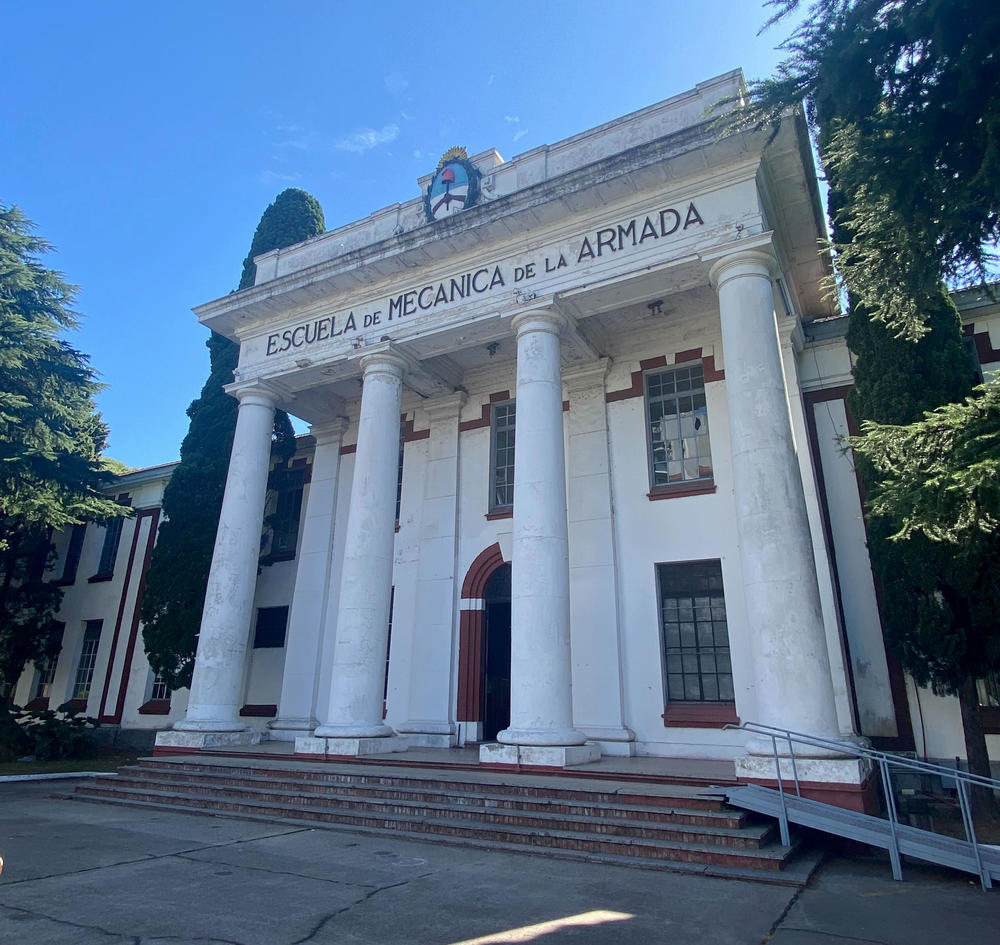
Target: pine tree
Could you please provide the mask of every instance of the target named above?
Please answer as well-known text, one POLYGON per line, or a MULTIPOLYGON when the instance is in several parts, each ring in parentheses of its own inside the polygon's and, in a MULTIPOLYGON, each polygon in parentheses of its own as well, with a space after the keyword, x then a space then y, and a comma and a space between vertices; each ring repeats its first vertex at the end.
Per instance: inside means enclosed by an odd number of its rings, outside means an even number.
MULTIPOLYGON (((187 410, 191 422, 181 447, 180 462, 165 490, 162 504, 165 517, 152 556, 141 608, 145 649, 153 670, 163 676, 172 690, 190 685, 207 583, 237 419, 238 402, 222 389, 232 381, 239 354, 239 345, 214 332, 207 342, 210 354, 210 373, 198 399, 187 410)), ((256 274, 253 256, 302 241, 325 231, 320 204, 305 191, 292 188, 284 190, 263 213, 244 264, 239 289, 253 286, 256 274)), ((286 461, 295 449, 294 433, 286 413, 276 411, 272 448, 286 461)))
POLYGON ((53 558, 51 532, 78 523, 120 516, 126 512, 100 491, 110 478, 101 455, 108 434, 92 400, 99 388, 86 357, 59 336, 77 325, 71 307, 75 291, 58 273, 44 267, 38 257, 50 249, 17 207, 0 207, 0 684, 15 684, 27 661, 50 656, 57 641, 56 615, 62 599, 61 587, 42 578, 53 558))

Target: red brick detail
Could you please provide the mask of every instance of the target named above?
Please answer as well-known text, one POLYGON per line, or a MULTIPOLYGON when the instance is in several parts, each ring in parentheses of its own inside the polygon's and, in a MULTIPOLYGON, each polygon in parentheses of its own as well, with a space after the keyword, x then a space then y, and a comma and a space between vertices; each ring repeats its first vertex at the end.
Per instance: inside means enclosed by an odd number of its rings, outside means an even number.
POLYGON ((570 408, 570 404, 568 400, 564 400, 562 404, 562 408, 563 412, 568 412, 570 408))
POLYGON ((980 706, 979 710, 981 722, 985 734, 1000 734, 1000 707, 980 706))
MULTIPOLYGON (((879 793, 875 777, 871 775, 863 784, 848 783, 799 781, 802 796, 814 800, 853 811, 877 815, 879 811, 879 793)), ((773 779, 739 778, 740 783, 757 785, 777 790, 777 782, 773 779)), ((789 778, 783 782, 786 791, 794 791, 794 786, 789 778)))
POLYGON ((963 334, 973 339, 974 344, 977 356, 981 364, 987 364, 1000 361, 1000 349, 994 349, 988 332, 975 332, 973 325, 967 325, 963 327, 963 334))
POLYGON ((690 496, 712 494, 716 493, 717 488, 714 482, 710 480, 689 480, 691 481, 655 487, 647 494, 647 498, 652 501, 690 496))
POLYGON ((495 543, 480 553, 472 563, 463 582, 461 596, 465 599, 481 599, 484 595, 487 582, 492 573, 504 563, 499 543, 495 543))
MULTIPOLYGON (((606 402, 610 403, 643 396, 644 392, 643 374, 647 371, 670 366, 665 356, 662 355, 639 361, 640 369, 631 373, 632 382, 630 387, 619 391, 610 391, 606 393, 606 402)), ((703 375, 706 383, 722 380, 725 376, 724 371, 716 369, 714 355, 704 355, 701 347, 676 352, 673 358, 673 365, 701 359, 703 363, 703 375)))
POLYGON ((404 442, 410 442, 430 438, 430 429, 418 430, 414 430, 414 420, 410 419, 405 421, 403 433, 403 438, 404 442))
POLYGON ((457 720, 479 722, 483 717, 483 696, 482 687, 485 652, 484 648, 485 636, 485 612, 481 610, 461 610, 460 615, 459 667, 457 706, 457 720))
POLYGON ((477 429, 488 428, 491 424, 491 416, 492 404, 497 403, 504 402, 512 399, 509 389, 504 391, 496 392, 489 394, 489 401, 482 406, 480 418, 459 422, 459 432, 465 432, 477 429))
POLYGON ((277 704, 245 704, 240 710, 239 714, 241 717, 264 718, 272 718, 277 716, 277 704))
POLYGON ((665 727, 681 727, 721 729, 726 724, 740 724, 734 703, 676 702, 669 702, 662 716, 665 727))
POLYGON ((502 509, 490 512, 485 515, 486 520, 490 521, 506 519, 509 519, 513 517, 513 509, 511 506, 510 508, 502 509))
POLYGON ((170 699, 150 699, 138 708, 138 713, 145 715, 167 715, 170 711, 170 699))
POLYGON ((346 455, 356 453, 357 449, 357 444, 350 444, 341 446, 340 451, 340 455, 346 455))

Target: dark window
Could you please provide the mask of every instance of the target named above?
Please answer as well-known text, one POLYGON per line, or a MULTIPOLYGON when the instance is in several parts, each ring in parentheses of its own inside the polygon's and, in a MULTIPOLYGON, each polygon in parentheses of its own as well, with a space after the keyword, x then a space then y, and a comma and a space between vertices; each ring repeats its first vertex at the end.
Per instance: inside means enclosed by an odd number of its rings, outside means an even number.
POLYGON ((387 702, 389 663, 391 644, 392 625, 394 605, 394 585, 390 589, 390 600, 386 650, 386 662, 383 697, 383 706, 382 717, 385 718, 387 713, 387 702))
POLYGON ((646 396, 651 484, 653 488, 702 479, 711 479, 713 474, 702 366, 700 363, 646 375, 646 396))
POLYGON ((82 646, 72 695, 72 699, 88 699, 95 669, 100 638, 104 620, 86 620, 82 646))
POLYGON ((36 699, 41 698, 49 698, 51 694, 51 687, 58 661, 58 656, 62 646, 62 639, 66 625, 60 622, 58 632, 56 637, 57 641, 54 655, 42 659, 35 663, 36 675, 35 687, 32 697, 36 699))
POLYGON ((253 648, 279 648, 285 645, 286 628, 289 608, 287 606, 258 608, 257 619, 253 644, 253 648))
POLYGON ((274 514, 271 518, 271 526, 273 531, 270 555, 276 558, 294 558, 297 543, 302 506, 304 485, 302 470, 289 470, 282 478, 280 487, 276 490, 274 514))
POLYGON ((62 573, 59 580, 60 584, 72 585, 76 579, 84 540, 87 528, 86 524, 78 524, 73 526, 65 555, 62 573))
POLYGON ((513 505, 514 487, 515 426, 516 416, 515 401, 492 404, 491 417, 491 463, 492 487, 490 503, 490 511, 509 508, 513 505))
POLYGON ((401 421, 399 447, 395 514, 395 520, 398 524, 400 517, 403 476, 405 433, 405 421, 401 421))
POLYGON ((705 561, 658 565, 667 698, 671 701, 725 702, 734 700, 734 693, 721 565, 720 561, 705 561))
POLYGON ((107 523, 97 575, 99 577, 109 577, 113 575, 115 563, 120 542, 124 518, 119 517, 111 520, 107 523))
POLYGON ((977 687, 979 699, 979 703, 980 707, 1000 708, 1000 673, 993 673, 977 680, 977 687))

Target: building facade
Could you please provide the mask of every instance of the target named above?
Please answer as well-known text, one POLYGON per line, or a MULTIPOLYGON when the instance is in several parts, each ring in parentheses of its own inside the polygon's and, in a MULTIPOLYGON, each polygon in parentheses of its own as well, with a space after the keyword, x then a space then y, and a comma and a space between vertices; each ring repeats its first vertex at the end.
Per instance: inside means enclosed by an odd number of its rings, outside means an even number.
MULTIPOLYGON (((753 721, 832 738, 866 736, 882 746, 947 757, 962 753, 957 707, 910 685, 884 647, 855 474, 844 441, 852 425, 843 401, 852 383, 845 320, 821 289, 829 264, 818 250, 824 219, 803 120, 789 114, 773 140, 751 132, 719 138, 705 115, 744 88, 735 71, 654 106, 506 162, 495 152, 448 152, 414 198, 295 246, 258 257, 256 285, 195 309, 203 324, 241 343, 240 363, 230 392, 241 404, 191 692, 156 694, 139 647, 115 645, 75 612, 72 647, 91 647, 119 699, 86 704, 124 724, 159 729, 157 749, 172 752, 282 738, 301 755, 330 757, 478 743, 485 764, 560 767, 611 755, 734 759, 744 777, 765 776, 769 760, 730 723, 753 721), (287 466, 274 468, 269 436, 276 407, 307 421, 311 432, 287 466)), ((972 293, 958 299, 983 370, 1000 363, 998 306, 972 293)), ((856 763, 817 757, 806 779, 854 790, 865 778, 856 763)), ((130 577, 114 580, 122 615, 112 637, 134 643, 138 617, 129 611, 130 577)), ((123 526, 136 550, 152 545, 157 521, 140 512, 123 526)))

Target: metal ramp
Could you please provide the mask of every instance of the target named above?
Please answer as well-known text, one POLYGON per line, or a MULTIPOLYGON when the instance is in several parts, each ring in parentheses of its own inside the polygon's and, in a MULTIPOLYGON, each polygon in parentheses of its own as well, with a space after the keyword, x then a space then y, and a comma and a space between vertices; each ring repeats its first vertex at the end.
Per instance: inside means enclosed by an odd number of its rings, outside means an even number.
MULTIPOLYGON (((978 876, 984 874, 1000 882, 1000 848, 978 844, 978 855, 970 842, 898 823, 894 827, 897 853, 960 870, 978 876)), ((815 829, 884 849, 891 852, 894 844, 893 827, 888 820, 792 795, 784 798, 784 808, 789 822, 815 829)), ((781 820, 783 799, 777 790, 753 785, 749 785, 725 791, 729 804, 781 820)))
POLYGON ((783 843, 789 843, 788 823, 793 823, 884 849, 889 852, 893 875, 896 880, 902 880, 901 854, 965 872, 978 876, 984 889, 991 889, 993 880, 1000 880, 1000 847, 979 843, 976 837, 969 798, 969 789, 977 786, 1000 792, 1000 781, 974 775, 948 767, 904 758, 846 742, 837 742, 747 721, 739 726, 728 726, 771 738, 777 778, 777 790, 751 784, 723 790, 729 804, 778 819, 783 843), (866 759, 880 771, 886 814, 884 818, 854 811, 802 797, 796 765, 795 745, 810 747, 866 759), (965 840, 900 823, 891 782, 892 767, 932 775, 954 782, 966 836, 965 840), (782 773, 791 766, 792 784, 786 786, 787 776, 782 773), (780 757, 778 741, 783 742, 780 757))

